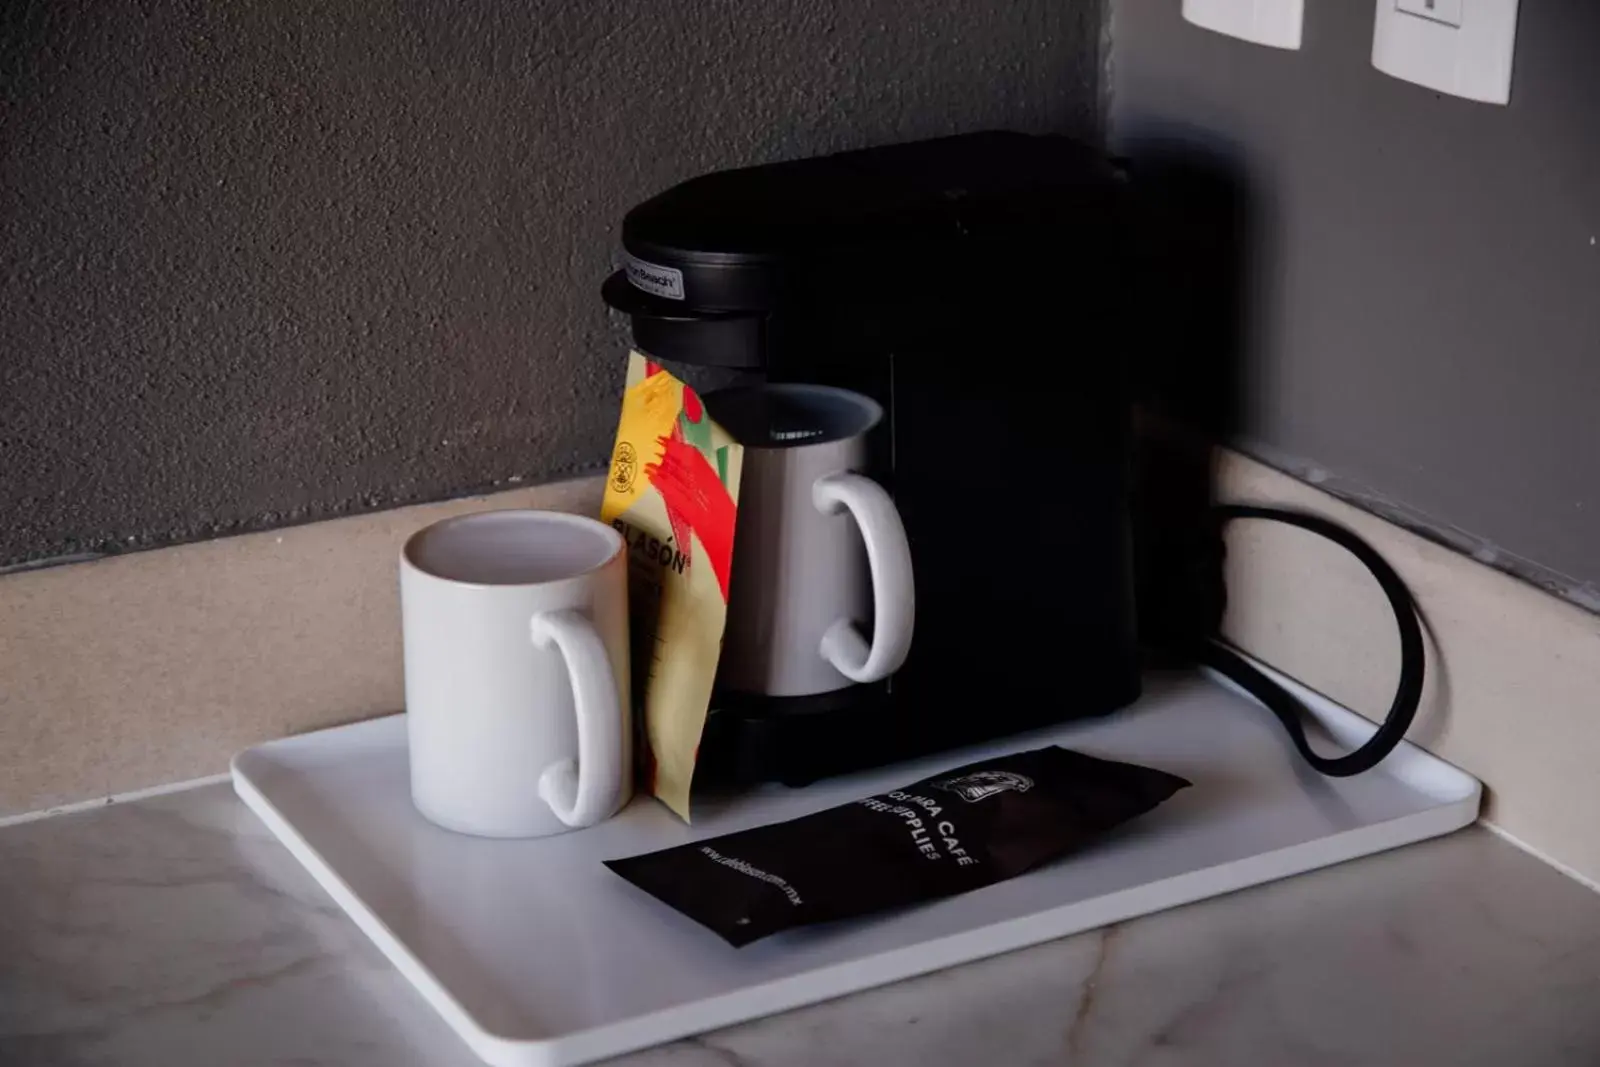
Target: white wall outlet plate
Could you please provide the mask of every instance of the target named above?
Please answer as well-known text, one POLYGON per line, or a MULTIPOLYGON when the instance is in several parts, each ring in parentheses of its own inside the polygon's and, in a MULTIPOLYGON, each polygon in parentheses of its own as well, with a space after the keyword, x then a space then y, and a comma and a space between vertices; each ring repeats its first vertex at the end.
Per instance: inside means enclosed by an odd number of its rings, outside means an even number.
POLYGON ((1284 49, 1298 49, 1301 43, 1304 5, 1304 0, 1183 0, 1182 16, 1194 25, 1248 41, 1284 49))
POLYGON ((1374 67, 1391 76, 1446 93, 1481 102, 1505 104, 1509 101, 1514 51, 1518 0, 1377 0, 1372 60, 1374 67))

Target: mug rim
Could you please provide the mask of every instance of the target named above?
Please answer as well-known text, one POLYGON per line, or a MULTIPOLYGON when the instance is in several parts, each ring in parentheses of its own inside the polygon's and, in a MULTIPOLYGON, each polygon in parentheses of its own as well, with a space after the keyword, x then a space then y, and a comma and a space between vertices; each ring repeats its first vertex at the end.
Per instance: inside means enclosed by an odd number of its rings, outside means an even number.
POLYGON ((718 420, 713 408, 722 400, 736 400, 741 397, 777 394, 794 397, 828 398, 849 403, 863 414, 865 424, 849 434, 824 433, 820 435, 787 441, 747 442, 735 436, 735 440, 746 450, 772 452, 797 450, 834 444, 864 436, 880 425, 885 417, 884 407, 869 395, 843 387, 811 383, 769 382, 727 387, 704 394, 701 398, 712 418, 733 437, 733 431, 725 421, 718 420))
POLYGON ((483 510, 452 516, 432 522, 410 534, 402 544, 399 554, 401 565, 428 579, 464 588, 491 590, 509 590, 553 587, 563 583, 583 580, 605 569, 626 551, 626 543, 621 533, 610 525, 591 517, 575 513, 532 508, 507 508, 483 510), (585 568, 548 579, 510 582, 477 581, 455 577, 423 565, 414 555, 413 550, 425 536, 448 527, 473 524, 489 518, 508 516, 532 517, 552 524, 600 531, 610 543, 610 550, 603 559, 585 568))

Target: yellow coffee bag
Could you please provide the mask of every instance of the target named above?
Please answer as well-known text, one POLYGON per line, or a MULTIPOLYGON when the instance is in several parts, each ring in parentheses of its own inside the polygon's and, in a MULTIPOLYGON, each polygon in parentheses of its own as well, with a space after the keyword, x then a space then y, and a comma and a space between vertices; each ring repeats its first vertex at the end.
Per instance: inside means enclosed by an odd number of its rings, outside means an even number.
POLYGON ((697 752, 709 707, 724 630, 743 448, 711 421, 694 390, 639 353, 633 351, 601 514, 626 539, 629 550, 629 586, 635 713, 643 723, 642 772, 644 786, 687 822, 690 818, 689 800, 697 752))

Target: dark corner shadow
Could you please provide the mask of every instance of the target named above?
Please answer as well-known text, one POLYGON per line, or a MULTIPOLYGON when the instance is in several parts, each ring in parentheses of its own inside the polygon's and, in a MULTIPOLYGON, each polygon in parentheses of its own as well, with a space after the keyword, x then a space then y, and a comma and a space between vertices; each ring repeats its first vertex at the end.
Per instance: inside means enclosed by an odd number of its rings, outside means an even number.
MULTIPOLYGON (((1134 410, 1132 509, 1139 632, 1150 667, 1190 667, 1204 642, 1217 632, 1227 603, 1223 577, 1224 545, 1210 508, 1217 502, 1212 449, 1251 431, 1252 304, 1263 197, 1251 181, 1238 151, 1223 138, 1203 129, 1138 118, 1126 123, 1116 146, 1128 176, 1129 297, 1124 318, 1134 410)), ((1408 739, 1425 747, 1437 741, 1447 724, 1449 680, 1430 626, 1418 608, 1427 647, 1429 684, 1408 739)), ((1308 787, 1322 780, 1295 756, 1285 734, 1284 746, 1308 787)))
POLYGON ((1140 636, 1153 666, 1193 663, 1198 644, 1216 632, 1223 612, 1222 547, 1209 513, 1215 497, 1210 446, 1241 431, 1254 206, 1254 197, 1235 153, 1214 135, 1194 129, 1135 122, 1119 145, 1129 178, 1130 295, 1127 311, 1130 377, 1135 408, 1132 502, 1140 636))

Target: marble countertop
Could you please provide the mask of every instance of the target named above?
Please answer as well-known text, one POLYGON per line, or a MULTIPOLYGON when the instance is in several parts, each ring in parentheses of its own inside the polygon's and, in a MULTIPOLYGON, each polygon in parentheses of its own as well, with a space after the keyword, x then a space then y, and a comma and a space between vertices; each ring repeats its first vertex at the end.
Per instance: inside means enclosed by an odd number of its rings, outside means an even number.
MULTIPOLYGON (((658 1048, 616 1062, 633 1067, 1051 1064, 1130 1067, 1367 1064, 1593 1065, 1600 1052, 1600 897, 1477 828, 1459 834, 658 1048)), ((0 1063, 11 1065, 160 1065, 470 1065, 476 1059, 224 784, 0 829, 0 1063)))

